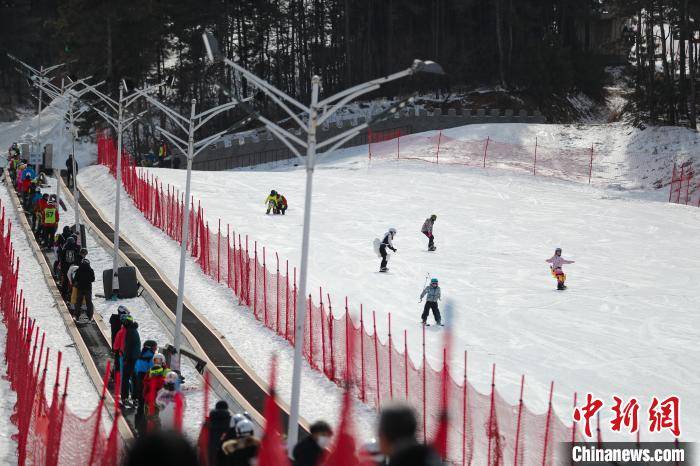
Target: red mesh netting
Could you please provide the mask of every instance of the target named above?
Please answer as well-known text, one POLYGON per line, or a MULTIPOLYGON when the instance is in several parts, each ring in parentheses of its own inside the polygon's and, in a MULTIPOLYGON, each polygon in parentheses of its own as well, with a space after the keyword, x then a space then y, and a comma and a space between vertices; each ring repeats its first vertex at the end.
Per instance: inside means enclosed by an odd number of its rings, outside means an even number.
MULTIPOLYGON (((440 397, 443 368, 436 370, 425 363, 425 345, 422 360, 418 366, 408 357, 405 333, 377 336, 375 314, 364 313, 360 305, 359 319, 351 318, 347 302, 337 302, 321 291, 302 298, 297 291, 296 271, 261 247, 227 227, 225 233, 218 224, 215 232, 208 226, 201 206, 190 198, 190 233, 187 244, 191 255, 196 258, 203 272, 231 289, 241 304, 249 306, 257 319, 267 327, 293 344, 295 338, 296 310, 300 300, 308 311, 304 332, 303 354, 310 365, 340 385, 350 364, 355 396, 377 408, 393 400, 405 400, 414 406, 419 417, 420 435, 430 440, 436 430, 441 410, 440 397), (351 338, 355 356, 349 362, 347 348, 351 338)), ((534 414, 523 404, 510 405, 495 390, 495 368, 492 393, 481 394, 467 381, 466 358, 464 367, 450 368, 447 389, 449 402, 448 461, 458 464, 488 463, 493 464, 556 464, 556 442, 571 439, 572 432, 551 409, 544 414, 534 414)), ((482 141, 453 140, 440 133, 431 136, 391 134, 371 135, 371 157, 403 158, 401 147, 422 147, 427 149, 410 152, 410 158, 435 163, 451 163, 478 166, 494 166, 527 171, 533 171, 535 153, 527 147, 500 143, 489 139, 482 141)), ((180 240, 184 207, 182 196, 169 187, 149 190, 148 186, 160 186, 158 181, 137 170, 133 161, 125 154, 123 184, 136 205, 152 223, 174 239, 180 240), (144 202, 142 192, 149 192, 152 200, 144 202), (159 206, 155 215, 149 206, 159 206)), ((536 170, 554 176, 587 178, 589 174, 590 151, 553 151, 538 147, 536 170)), ((111 167, 116 153, 108 150, 110 145, 101 140, 97 148, 112 155, 99 154, 99 162, 111 167)))

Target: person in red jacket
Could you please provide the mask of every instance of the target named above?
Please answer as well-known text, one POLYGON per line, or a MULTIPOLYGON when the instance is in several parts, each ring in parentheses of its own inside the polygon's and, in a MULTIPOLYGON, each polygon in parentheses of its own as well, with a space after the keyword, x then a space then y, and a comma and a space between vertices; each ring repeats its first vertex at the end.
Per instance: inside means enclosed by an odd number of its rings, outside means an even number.
POLYGON ((281 194, 278 194, 277 206, 277 210, 280 214, 285 215, 285 213, 288 207, 287 201, 285 196, 281 194))

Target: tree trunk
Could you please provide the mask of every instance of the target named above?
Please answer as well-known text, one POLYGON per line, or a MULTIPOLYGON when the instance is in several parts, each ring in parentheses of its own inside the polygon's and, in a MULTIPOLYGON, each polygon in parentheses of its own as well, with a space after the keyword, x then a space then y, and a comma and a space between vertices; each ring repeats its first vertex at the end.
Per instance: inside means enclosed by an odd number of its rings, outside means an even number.
POLYGON ((648 66, 647 95, 650 120, 653 124, 656 120, 656 113, 654 91, 655 67, 655 46, 653 32, 654 25, 653 8, 653 0, 649 0, 647 8, 646 38, 647 40, 647 54, 648 66))
POLYGON ((344 31, 345 53, 345 86, 350 87, 351 83, 352 69, 350 35, 350 0, 344 0, 344 31))
POLYGON ((681 115, 688 116, 688 102, 686 86, 686 40, 688 36, 687 19, 687 0, 682 0, 680 3, 680 39, 679 43, 680 65, 680 80, 679 84, 681 108, 681 115))
POLYGON ((494 0, 495 16, 495 20, 497 43, 498 53, 499 71, 500 83, 503 88, 507 88, 504 71, 504 56, 501 29, 501 0, 494 0))
POLYGON ((697 49, 694 43, 694 31, 690 30, 688 35, 689 43, 688 49, 689 49, 690 84, 689 105, 689 125, 695 132, 697 129, 696 85, 697 69, 697 49))

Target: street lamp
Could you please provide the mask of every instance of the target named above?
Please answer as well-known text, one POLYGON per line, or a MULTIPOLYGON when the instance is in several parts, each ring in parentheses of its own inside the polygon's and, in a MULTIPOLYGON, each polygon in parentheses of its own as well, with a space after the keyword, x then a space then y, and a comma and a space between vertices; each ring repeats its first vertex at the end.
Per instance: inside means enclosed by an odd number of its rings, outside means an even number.
MULTIPOLYGON (((300 268, 300 279, 299 292, 302 299, 297 300, 297 317, 295 325, 295 340, 294 361, 288 433, 288 451, 291 452, 298 439, 298 429, 303 337, 306 319, 306 298, 309 240, 313 175, 316 161, 317 149, 331 146, 325 153, 331 153, 367 128, 373 121, 369 121, 327 139, 319 143, 316 137, 317 127, 342 107, 357 97, 378 90, 382 84, 419 73, 444 74, 442 67, 433 61, 414 60, 411 66, 401 71, 357 85, 319 101, 320 77, 315 74, 311 80, 312 85, 311 102, 308 107, 226 57, 220 51, 216 40, 210 33, 204 32, 203 38, 207 54, 212 61, 219 61, 231 67, 263 92, 290 116, 300 129, 307 134, 306 142, 253 110, 253 115, 260 121, 297 156, 306 167, 306 182, 300 268), (295 144, 306 150, 306 158, 302 157, 295 144), (303 119, 297 114, 301 111, 303 119)), ((375 117, 374 121, 396 111, 407 102, 403 101, 397 106, 375 117)))
POLYGON ((228 103, 220 105, 196 114, 196 99, 191 99, 191 109, 189 117, 181 115, 149 94, 146 89, 135 89, 134 93, 144 97, 150 103, 163 112, 173 124, 188 135, 186 140, 161 127, 156 126, 157 130, 187 157, 187 171, 184 204, 184 208, 179 270, 178 291, 176 309, 176 322, 174 336, 175 357, 171 362, 172 369, 180 372, 180 361, 182 333, 182 312, 184 297, 184 285, 187 243, 189 234, 189 222, 192 162, 194 157, 225 134, 243 126, 253 119, 249 116, 229 128, 199 140, 195 141, 195 133, 218 114, 233 109, 240 102, 234 99, 228 103))
MULTIPOLYGON (((63 63, 44 68, 42 64, 38 70, 29 65, 18 58, 8 53, 7 54, 8 57, 25 68, 29 74, 31 80, 40 79, 48 81, 48 74, 67 64, 63 63)), ((42 94, 42 89, 40 86, 39 89, 37 123, 37 137, 36 135, 38 149, 41 153, 41 116, 43 95, 42 94)), ((39 167, 40 163, 37 158, 35 166, 35 170, 38 177, 39 174, 39 167)))
MULTIPOLYGON (((124 95, 128 90, 126 83, 123 79, 119 86, 119 97, 117 101, 98 90, 95 86, 86 86, 86 90, 92 93, 106 104, 108 108, 107 111, 92 107, 117 133, 117 153, 115 183, 116 193, 112 267, 112 296, 116 296, 119 289, 118 272, 118 266, 120 231, 120 198, 122 177, 121 170, 121 158, 123 143, 123 132, 142 117, 147 111, 135 115, 131 114, 127 116, 124 115, 130 105, 143 96, 135 91, 129 95, 124 95)), ((159 88, 164 83, 160 83, 143 89, 147 93, 159 88)))

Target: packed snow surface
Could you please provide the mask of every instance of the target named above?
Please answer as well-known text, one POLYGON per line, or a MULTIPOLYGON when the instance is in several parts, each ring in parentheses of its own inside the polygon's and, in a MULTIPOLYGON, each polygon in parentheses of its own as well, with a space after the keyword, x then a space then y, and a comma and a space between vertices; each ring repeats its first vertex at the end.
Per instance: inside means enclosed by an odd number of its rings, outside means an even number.
MULTIPOLYGON (((555 381, 555 410, 569 422, 573 393, 591 393, 605 401, 607 409, 602 413, 603 429, 607 431, 613 394, 626 400, 636 396, 641 404, 642 437, 646 436, 646 411, 654 395, 662 399, 675 393, 681 397, 682 439, 700 438, 700 404, 697 400, 700 324, 697 284, 700 280, 700 249, 696 246, 700 227, 700 209, 661 202, 667 191, 640 191, 650 173, 667 173, 670 160, 697 146, 697 137, 684 130, 615 132, 615 124, 577 134, 584 147, 594 140, 608 148, 607 163, 617 165, 615 182, 586 185, 506 171, 446 166, 406 161, 367 161, 367 147, 352 148, 321 162, 315 171, 308 290, 317 294, 320 285, 338 303, 347 295, 354 313, 362 302, 367 311, 376 310, 379 335, 386 336, 388 312, 392 314, 393 329, 408 329, 410 356, 420 362, 421 309, 417 298, 428 275, 439 278, 443 297, 453 299, 457 312, 445 318, 456 334, 454 364, 461 368, 463 348, 469 351, 470 379, 483 393, 489 390, 492 363, 497 363, 497 387, 512 404, 517 401, 521 373, 526 373, 525 403, 536 412, 545 412, 550 379, 555 381), (372 249, 373 238, 382 236, 390 226, 399 229, 387 274, 378 273, 379 261, 372 249), (545 261, 557 247, 563 247, 563 257, 577 262, 566 267, 569 289, 559 293, 545 261), (419 231, 428 215, 435 214, 436 253, 427 252, 427 241, 419 231)), ((273 257, 276 251, 292 265, 299 264, 305 172, 302 167, 193 173, 192 191, 200 199, 210 225, 230 223, 237 233, 248 234, 273 257), (291 206, 286 216, 265 216, 264 201, 271 188, 285 194, 291 206)), ((575 128, 550 125, 477 125, 457 129, 458 135, 508 137, 514 142, 539 133, 544 139, 564 135, 572 146, 575 128)), ((430 326, 427 337, 428 361, 436 368, 441 362, 441 330, 430 326)), ((162 182, 184 189, 185 171, 152 169, 162 182)), ((99 169, 88 169, 90 190, 101 191, 104 180, 99 169)))

